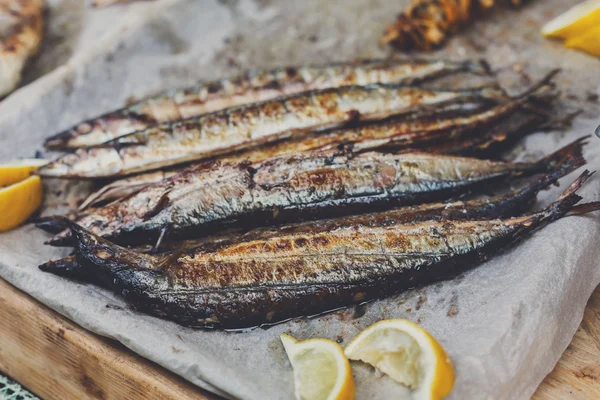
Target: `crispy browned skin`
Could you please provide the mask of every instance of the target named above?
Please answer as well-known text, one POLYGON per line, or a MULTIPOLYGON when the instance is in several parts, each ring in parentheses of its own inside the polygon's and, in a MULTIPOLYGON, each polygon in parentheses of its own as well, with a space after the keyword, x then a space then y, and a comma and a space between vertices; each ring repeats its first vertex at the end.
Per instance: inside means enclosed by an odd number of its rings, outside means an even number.
MULTIPOLYGON (((205 235, 231 225, 251 227, 289 220, 314 219, 324 216, 343 215, 396 206, 414 204, 446 198, 455 193, 461 193, 490 181, 561 168, 564 164, 580 162, 582 146, 585 142, 583 138, 534 163, 514 163, 421 153, 386 154, 378 153, 349 154, 345 153, 310 153, 269 159, 259 163, 243 163, 196 167, 145 189, 122 201, 93 211, 77 220, 79 224, 95 233, 120 243, 149 243, 167 232, 171 235, 205 235)), ((54 245, 70 244, 68 234, 61 233, 47 242, 54 245)))
POLYGON ((143 255, 120 247, 91 234, 75 224, 70 225, 77 238, 76 254, 78 262, 85 268, 111 278, 113 288, 140 310, 187 325, 199 327, 238 328, 276 322, 295 317, 315 314, 380 297, 384 297, 405 289, 449 277, 480 262, 506 245, 515 242, 528 233, 564 216, 594 211, 600 208, 599 202, 576 207, 581 198, 575 192, 591 174, 586 171, 554 202, 541 212, 502 220, 451 220, 385 224, 356 224, 323 231, 307 229, 296 231, 266 233, 260 237, 247 238, 234 243, 219 243, 160 256, 143 255))
MULTIPOLYGON (((554 183, 563 176, 582 166, 586 162, 582 159, 567 159, 553 171, 545 175, 531 179, 520 188, 489 198, 479 198, 449 202, 424 204, 399 208, 381 212, 299 223, 271 228, 258 228, 245 233, 234 231, 224 232, 219 235, 206 238, 171 242, 165 240, 157 250, 150 247, 138 247, 134 250, 140 252, 157 251, 180 251, 202 247, 208 247, 241 241, 256 240, 271 235, 293 233, 315 233, 332 231, 351 226, 389 226, 405 223, 432 220, 462 220, 507 218, 525 212, 535 200, 538 193, 554 183)), ((73 255, 62 259, 48 262, 40 266, 42 270, 66 277, 94 282, 111 287, 110 279, 99 280, 100 276, 81 267, 73 255)), ((66 229, 66 219, 61 219, 62 225, 66 229)))
POLYGON ((316 131, 342 126, 355 121, 371 121, 445 105, 465 103, 476 100, 494 102, 506 98, 504 92, 496 87, 475 88, 460 90, 430 90, 412 86, 375 84, 366 86, 350 86, 307 92, 243 106, 235 107, 172 123, 165 123, 115 139, 100 145, 78 150, 40 168, 38 172, 41 176, 72 178, 105 178, 132 174, 219 156, 256 145, 269 143, 316 131))
POLYGON ((443 44, 447 38, 461 28, 468 22, 474 18, 473 16, 493 7, 498 3, 510 3, 515 6, 521 4, 522 0, 506 0, 502 1, 488 0, 413 0, 410 6, 397 16, 396 21, 386 29, 385 33, 380 40, 381 44, 391 44, 401 49, 407 49, 416 48, 422 50, 430 50, 443 44))
POLYGON ((191 87, 171 90, 145 99, 123 108, 80 123, 68 130, 48 138, 45 142, 46 148, 61 149, 71 149, 99 144, 123 135, 147 128, 158 123, 195 117, 203 114, 238 105, 267 100, 284 95, 288 95, 305 91, 352 85, 363 85, 377 83, 410 83, 431 79, 440 75, 465 71, 483 74, 488 72, 486 62, 469 60, 465 61, 402 59, 362 60, 319 66, 313 66, 294 68, 290 67, 264 71, 258 70, 248 71, 240 75, 215 81, 201 82, 191 87))
POLYGON ((0 97, 9 93, 17 86, 21 78, 22 71, 28 59, 37 52, 42 38, 43 30, 43 16, 44 0, 0 0, 0 97))
MULTIPOLYGON (((484 104, 474 103, 471 111, 463 104, 437 108, 434 112, 393 118, 389 120, 363 124, 359 126, 332 130, 327 132, 313 132, 300 137, 293 137, 288 140, 260 146, 220 157, 220 161, 231 162, 246 160, 257 162, 276 156, 299 152, 321 150, 330 150, 344 146, 350 146, 354 152, 384 149, 395 150, 422 149, 432 152, 465 155, 481 153, 489 154, 501 144, 513 141, 547 121, 544 116, 530 112, 527 108, 538 101, 538 97, 553 88, 550 80, 559 71, 553 71, 521 95, 488 109, 484 104)), ((112 182, 93 193, 79 207, 80 212, 91 206, 122 198, 180 172, 183 166, 162 171, 156 171, 125 178, 112 182)), ((551 94, 550 99, 556 98, 551 94)))

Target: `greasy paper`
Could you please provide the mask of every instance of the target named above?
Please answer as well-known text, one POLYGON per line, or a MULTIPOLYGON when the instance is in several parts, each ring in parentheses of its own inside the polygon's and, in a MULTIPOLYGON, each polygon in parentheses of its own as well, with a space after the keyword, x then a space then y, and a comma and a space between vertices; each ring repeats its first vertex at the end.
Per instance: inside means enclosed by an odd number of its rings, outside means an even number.
MULTIPOLYGON (((344 344, 365 327, 382 318, 406 317, 428 329, 446 348, 455 365, 457 380, 451 399, 483 398, 514 399, 528 398, 559 359, 580 322, 587 299, 600 281, 598 234, 600 230, 599 213, 559 220, 510 250, 455 279, 314 319, 299 319, 264 330, 233 332, 195 330, 130 310, 120 297, 92 285, 72 282, 38 270, 38 264, 67 255, 70 251, 41 245, 48 235, 29 226, 0 235, 0 276, 87 329, 112 338, 200 386, 229 398, 252 399, 293 399, 293 375, 278 336, 285 331, 298 338, 327 337, 344 344)), ((279 0, 222 0, 141 2, 95 10, 76 0, 49 0, 48 29, 42 52, 27 70, 23 87, 0 102, 0 161, 34 154, 45 137, 82 120, 166 88, 191 84, 197 80, 226 76, 248 68, 311 64, 387 55, 389 50, 376 45, 383 28, 408 1, 388 0, 309 0, 298 2, 279 0)), ((584 111, 567 132, 534 134, 526 139, 517 153, 520 158, 536 158, 594 130, 599 121, 600 61, 542 38, 538 31, 545 21, 569 7, 561 0, 534 1, 520 11, 502 9, 470 27, 434 57, 486 57, 505 85, 518 91, 554 67, 564 69, 557 81, 567 103, 584 111)), ((358 399, 410 398, 409 391, 363 364, 353 363, 358 399)), ((591 170, 600 168, 600 139, 593 138, 585 153, 591 170)), ((600 179, 595 175, 581 192, 586 200, 600 200, 600 179)), ((540 194, 540 207, 558 196, 560 187, 540 194)), ((84 190, 86 185, 71 185, 63 189, 62 197, 84 190)), ((563 187, 574 178, 574 174, 561 180, 563 187)), ((53 200, 46 207, 57 207, 53 200)))

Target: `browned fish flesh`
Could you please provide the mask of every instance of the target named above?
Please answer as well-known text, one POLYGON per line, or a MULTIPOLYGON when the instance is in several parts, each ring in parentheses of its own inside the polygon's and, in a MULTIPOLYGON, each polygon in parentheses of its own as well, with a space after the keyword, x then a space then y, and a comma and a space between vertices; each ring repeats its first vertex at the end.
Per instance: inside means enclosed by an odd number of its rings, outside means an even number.
POLYGON ((68 130, 48 138, 45 142, 46 148, 59 149, 71 149, 96 145, 129 133, 148 128, 155 124, 189 118, 239 105, 268 100, 281 96, 314 90, 351 85, 366 85, 376 83, 411 83, 423 81, 446 74, 461 72, 471 72, 479 74, 488 74, 489 70, 486 62, 468 60, 464 61, 401 59, 379 59, 377 60, 363 60, 319 66, 301 67, 297 68, 289 67, 265 71, 255 70, 248 71, 240 75, 215 81, 201 82, 191 87, 170 90, 137 102, 126 107, 77 124, 68 130))
POLYGON ((37 52, 41 42, 43 33, 43 20, 44 0, 0 0, 0 97, 6 95, 15 89, 20 82, 23 69, 29 59, 37 52))
POLYGON ((600 202, 576 205, 582 198, 575 193, 590 175, 587 170, 555 201, 542 211, 513 218, 488 220, 434 220, 393 224, 375 222, 345 226, 325 231, 305 229, 280 232, 276 231, 230 243, 225 242, 158 256, 142 254, 120 247, 90 233, 74 223, 69 224, 76 238, 76 261, 91 273, 110 278, 113 289, 139 310, 189 326, 207 328, 242 328, 274 323, 297 317, 317 314, 377 298, 385 297, 413 287, 449 278, 480 263, 503 248, 524 239, 525 235, 565 216, 584 214, 600 209, 600 202))

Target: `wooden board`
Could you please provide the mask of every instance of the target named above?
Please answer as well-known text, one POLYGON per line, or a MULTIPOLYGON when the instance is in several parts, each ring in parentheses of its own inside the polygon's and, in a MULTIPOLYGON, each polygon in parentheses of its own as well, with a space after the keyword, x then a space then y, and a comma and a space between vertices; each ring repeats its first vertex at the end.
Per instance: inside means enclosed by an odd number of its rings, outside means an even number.
MULTIPOLYGON (((172 400, 179 399, 216 400, 217 396, 205 392, 150 361, 136 355, 118 343, 87 331, 0 279, 0 364, 0 370, 13 378, 46 400, 85 399, 172 400)), ((534 400, 600 399, 600 286, 592 296, 586 309, 584 319, 572 342, 555 368, 548 376, 534 395, 534 400)))
POLYGON ((581 400, 600 399, 600 285, 592 295, 585 310, 584 318, 572 341, 554 369, 541 384, 533 398, 537 400, 547 399, 554 400, 563 400, 568 399, 581 400))
POLYGON ((112 399, 201 400, 216 399, 193 385, 155 364, 135 354, 116 342, 99 336, 87 331, 0 279, 0 370, 14 379, 45 400, 88 399, 108 400, 112 399))

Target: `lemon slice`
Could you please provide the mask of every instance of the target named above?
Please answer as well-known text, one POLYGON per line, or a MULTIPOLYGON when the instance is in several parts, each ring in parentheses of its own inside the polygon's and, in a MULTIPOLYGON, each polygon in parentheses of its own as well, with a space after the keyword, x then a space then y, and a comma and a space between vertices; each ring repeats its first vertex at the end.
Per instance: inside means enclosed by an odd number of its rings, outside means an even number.
POLYGON ((570 38, 581 35, 590 29, 600 26, 600 0, 587 0, 573 7, 549 22, 542 28, 542 34, 549 37, 570 38))
POLYGON ((41 205, 43 190, 41 180, 39 176, 33 176, 13 185, 0 189, 0 232, 12 229, 20 225, 41 205))
POLYGON ((40 167, 48 163, 48 161, 41 159, 21 159, 5 164, 0 164, 0 187, 11 185, 24 180, 30 176, 32 172, 36 170, 40 167))
POLYGON ((569 39, 565 41, 565 47, 581 50, 595 56, 600 57, 600 25, 596 27, 589 30, 581 36, 577 36, 569 39))
POLYGON ((295 391, 297 400, 353 400, 355 396, 354 382, 349 362, 339 344, 331 340, 318 338, 302 341, 298 341, 289 335, 283 334, 280 337, 294 371, 295 391))
POLYGON ((421 399, 441 399, 448 395, 452 389, 454 382, 454 369, 451 361, 441 345, 426 331, 418 325, 403 319, 381 320, 367 328, 354 338, 345 348, 345 354, 351 360, 359 360, 370 364, 389 376, 394 380, 414 390, 414 398, 421 399))

